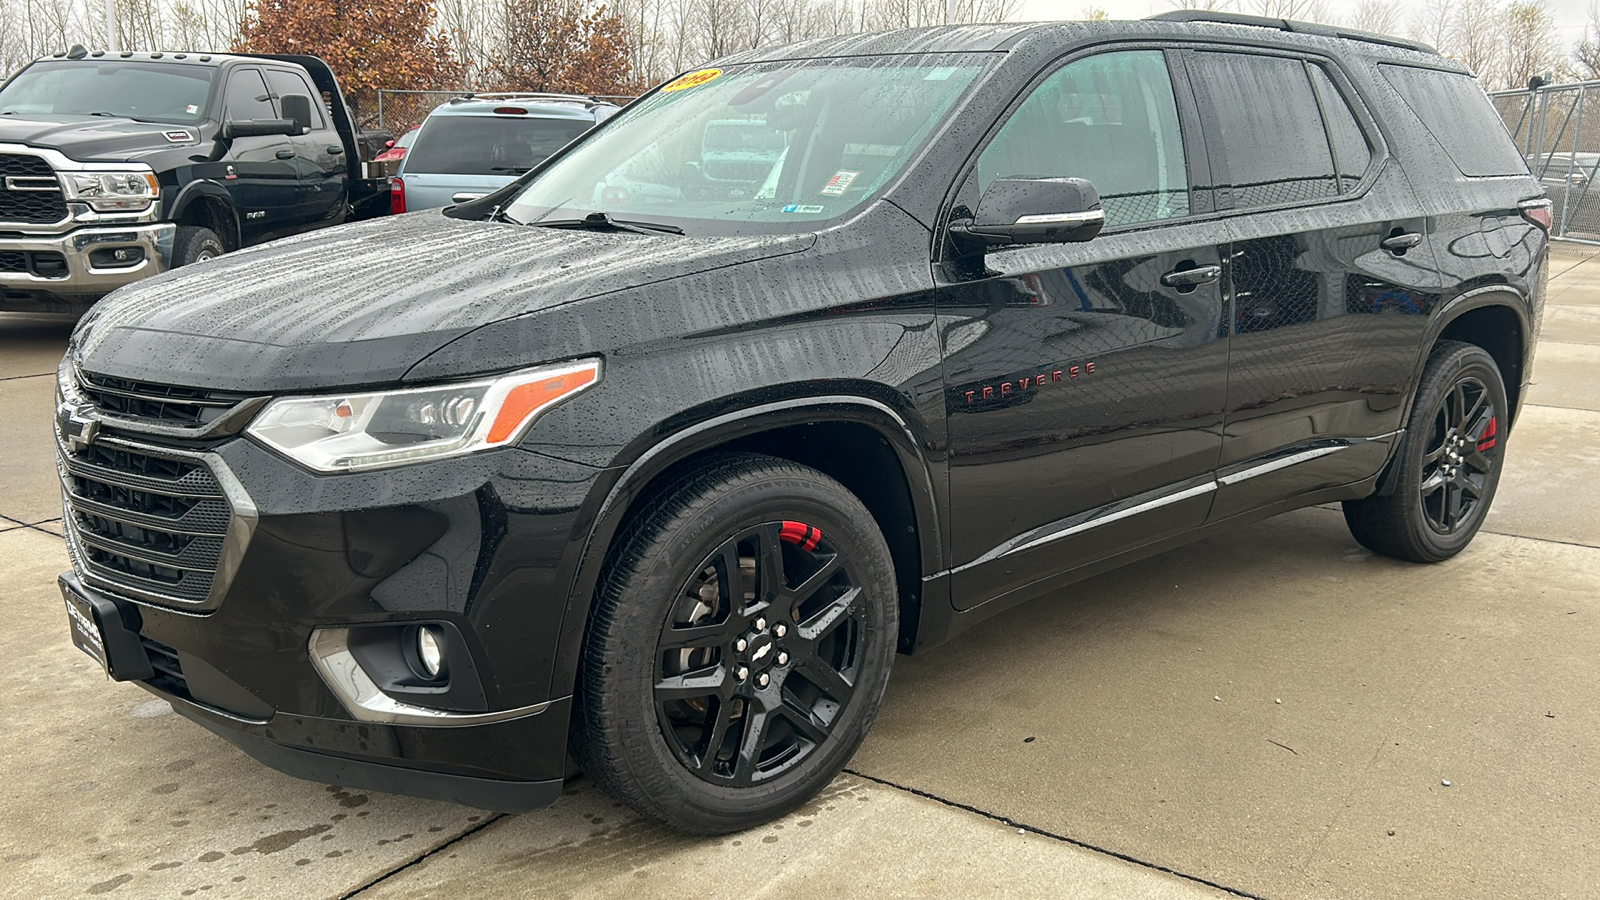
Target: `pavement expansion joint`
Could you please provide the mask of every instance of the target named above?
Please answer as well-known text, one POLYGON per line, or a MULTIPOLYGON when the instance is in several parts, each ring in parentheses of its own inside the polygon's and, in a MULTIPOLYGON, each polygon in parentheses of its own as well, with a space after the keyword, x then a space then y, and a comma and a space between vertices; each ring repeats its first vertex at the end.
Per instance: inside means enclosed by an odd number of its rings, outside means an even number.
POLYGON ((846 767, 843 771, 847 774, 939 803, 946 806, 975 814, 1011 827, 1020 829, 1096 853, 1115 858, 1149 870, 1157 871, 1238 897, 1254 900, 1268 900, 1263 896, 1215 882, 1081 840, 1029 825, 967 804, 871 775, 846 767))
POLYGON ((506 817, 505 813, 496 813, 447 842, 423 852, 389 871, 384 872, 346 893, 339 895, 338 900, 351 900, 383 882, 443 852, 506 817))
POLYGON ((6 381, 46 377, 55 375, 55 372, 48 372, 46 373, 32 374, 8 376, 0 377, 0 381, 6 381))
POLYGON ((62 535, 39 526, 61 521, 61 517, 33 522, 22 521, 0 513, 0 533, 18 530, 29 529, 61 539, 62 535))

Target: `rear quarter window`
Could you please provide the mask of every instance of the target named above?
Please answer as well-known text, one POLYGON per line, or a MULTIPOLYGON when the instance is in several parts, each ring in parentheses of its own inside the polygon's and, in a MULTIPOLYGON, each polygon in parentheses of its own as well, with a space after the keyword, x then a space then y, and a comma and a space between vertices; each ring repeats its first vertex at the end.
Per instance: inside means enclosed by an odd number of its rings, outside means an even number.
POLYGON ((1437 143, 1462 174, 1471 177, 1526 175, 1530 172, 1500 118, 1475 79, 1459 73, 1383 64, 1380 70, 1437 143))

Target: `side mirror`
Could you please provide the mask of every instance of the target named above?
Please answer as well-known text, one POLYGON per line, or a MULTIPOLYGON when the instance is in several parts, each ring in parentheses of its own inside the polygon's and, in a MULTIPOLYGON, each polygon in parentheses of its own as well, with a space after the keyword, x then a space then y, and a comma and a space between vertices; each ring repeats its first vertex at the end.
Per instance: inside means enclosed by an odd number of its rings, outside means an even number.
POLYGON ((994 181, 984 193, 973 218, 951 222, 949 228, 952 236, 964 250, 975 251, 991 246, 1085 242, 1097 236, 1104 224, 1104 215, 1097 190, 1088 180, 1080 178, 1002 178, 994 181))
POLYGON ((225 139, 232 139, 242 137, 298 134, 299 132, 294 122, 288 119, 256 119, 254 120, 235 120, 224 123, 220 135, 225 139))
POLYGON ((313 121, 309 96, 301 95, 282 95, 280 99, 280 110, 284 118, 291 120, 294 124, 295 129, 292 134, 303 134, 311 129, 313 121))

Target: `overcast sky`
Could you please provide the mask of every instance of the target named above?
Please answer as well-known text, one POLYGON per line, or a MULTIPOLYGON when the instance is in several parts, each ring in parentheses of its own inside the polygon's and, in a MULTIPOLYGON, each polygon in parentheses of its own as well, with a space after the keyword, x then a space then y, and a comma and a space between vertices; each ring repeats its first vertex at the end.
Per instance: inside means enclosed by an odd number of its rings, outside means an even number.
MULTIPOLYGON (((1136 19, 1172 9, 1172 4, 1166 0, 1024 0, 1018 19, 1063 19, 1080 18, 1084 9, 1095 6, 1105 9, 1112 19, 1136 19)), ((1549 7, 1554 15, 1564 50, 1568 49, 1582 37, 1590 0, 1548 0, 1549 7)), ((1347 16, 1357 4, 1357 0, 1324 0, 1331 9, 1347 16)), ((1412 0, 1393 0, 1400 9, 1402 22, 1410 19, 1412 9, 1419 5, 1412 0)))

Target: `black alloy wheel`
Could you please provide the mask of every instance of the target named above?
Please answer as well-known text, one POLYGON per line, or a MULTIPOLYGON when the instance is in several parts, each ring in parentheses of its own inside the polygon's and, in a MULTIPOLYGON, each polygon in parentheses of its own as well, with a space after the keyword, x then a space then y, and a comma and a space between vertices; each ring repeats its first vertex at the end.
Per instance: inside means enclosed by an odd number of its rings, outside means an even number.
POLYGON ((1415 562, 1438 562, 1455 555, 1468 545, 1481 526, 1489 508, 1503 467, 1508 405, 1500 370, 1492 357, 1480 347, 1460 342, 1440 341, 1426 364, 1402 443, 1391 465, 1398 467, 1391 493, 1343 503, 1346 522, 1358 542, 1375 552, 1415 562))
POLYGON ((867 605, 851 571, 855 565, 818 528, 796 521, 771 521, 734 536, 712 553, 678 593, 678 603, 662 629, 654 694, 659 724, 678 760, 699 777, 713 783, 743 786, 773 778, 798 766, 828 740, 841 711, 851 701, 861 664, 861 636, 869 626, 867 605))
POLYGON ((709 834, 742 830, 785 814, 805 802, 837 774, 864 737, 882 700, 898 635, 898 597, 892 557, 871 513, 849 490, 816 470, 774 457, 729 453, 668 477, 622 529, 607 560, 585 641, 572 735, 573 754, 587 775, 634 808, 683 830, 709 834))

